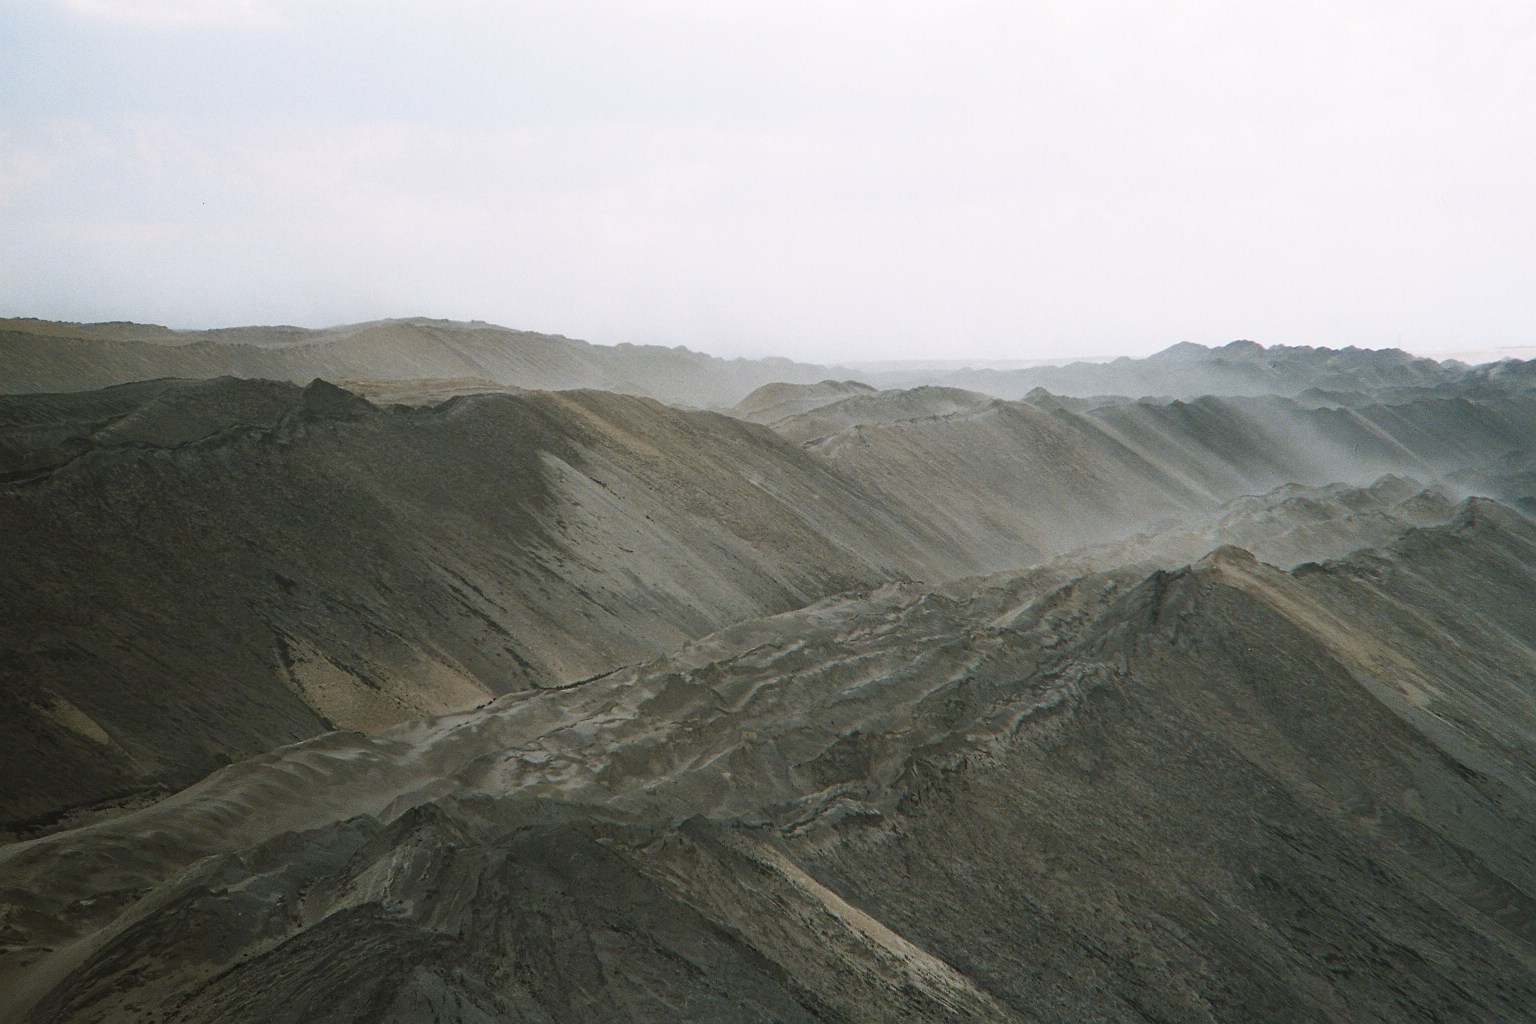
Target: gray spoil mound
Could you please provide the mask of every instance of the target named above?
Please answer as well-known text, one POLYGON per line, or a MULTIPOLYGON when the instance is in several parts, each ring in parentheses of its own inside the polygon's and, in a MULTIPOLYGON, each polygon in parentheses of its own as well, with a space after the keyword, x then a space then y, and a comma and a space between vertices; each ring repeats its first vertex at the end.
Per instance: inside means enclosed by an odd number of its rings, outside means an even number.
POLYGON ((42 819, 73 806, 193 781, 222 763, 332 728, 372 730, 430 713, 477 705, 498 694, 567 682, 656 654, 741 619, 793 608, 835 592, 891 581, 942 556, 949 542, 933 530, 881 511, 879 499, 764 428, 713 414, 686 414, 651 401, 597 392, 467 396, 433 407, 379 409, 342 389, 224 378, 0 401, 0 436, 11 450, 0 495, 7 542, 0 554, 0 736, 0 821, 42 819), (38 778, 28 769, 42 759, 71 765, 38 778))
POLYGON ((876 389, 854 380, 838 381, 828 379, 814 384, 799 384, 776 382, 762 386, 725 411, 736 417, 763 424, 770 424, 788 417, 802 414, 823 406, 839 402, 851 395, 870 394, 876 389))
POLYGON ((1536 1011, 1536 548, 1536 402, 1524 363, 1474 370, 1383 353, 1185 347, 1119 370, 1198 382, 1211 366, 1293 397, 1072 398, 1034 390, 1017 402, 944 386, 882 392, 814 368, 725 362, 674 350, 611 349, 475 325, 406 320, 319 332, 259 328, 200 333, 30 321, 0 329, 5 380, 107 381, 145 372, 235 375, 0 398, 0 1020, 29 1021, 1161 1021, 1531 1021, 1536 1011), (684 410, 616 390, 735 407, 732 415, 684 410), (351 387, 242 378, 301 374, 352 379, 351 387), (577 382, 611 390, 526 391, 577 382))
POLYGON ((1517 499, 1536 491, 1511 468, 1536 454, 1536 395, 1489 399, 1427 398, 1396 406, 1377 405, 1351 409, 1312 408, 1288 400, 1202 398, 1193 402, 1113 401, 1078 410, 1039 402, 1008 402, 945 389, 921 388, 910 391, 861 394, 774 422, 773 428, 881 497, 881 506, 914 521, 936 525, 973 559, 966 571, 982 573, 1034 563, 1073 548, 1118 540, 1148 527, 1181 526, 1230 499, 1288 485, 1369 484, 1388 473, 1432 481, 1459 472, 1467 482, 1457 490, 1517 499))
POLYGON ((943 587, 898 584, 731 627, 659 660, 557 690, 508 694, 485 708, 401 726, 374 737, 330 735, 232 766, 152 808, 0 849, 7 915, 1 985, 15 1020, 923 1020, 1527 1020, 1536 1001, 1536 613, 1536 524, 1492 501, 1471 500, 1444 526, 1410 529, 1391 545, 1286 573, 1230 546, 1178 571, 1096 573, 1066 581, 1057 570, 943 587))
POLYGON ((592 391, 465 394, 437 404, 377 406, 338 386, 225 379, 147 382, 92 392, 0 398, 0 514, 9 540, 0 555, 0 797, 0 823, 22 833, 173 791, 233 760, 335 728, 373 732, 420 716, 475 706, 502 694, 569 683, 667 652, 734 622, 795 608, 837 593, 907 579, 937 581, 1037 564, 1086 545, 1077 568, 1188 562, 1221 542, 1244 544, 1285 565, 1383 542, 1400 526, 1443 520, 1450 495, 1474 491, 1530 501, 1536 399, 1438 400, 1326 413, 1285 402, 1126 403, 1077 412, 929 388, 903 393, 856 393, 768 428, 717 414, 682 411, 648 400, 592 391), (1395 508, 1409 494, 1372 493, 1357 510, 1307 486, 1407 472, 1429 480, 1460 469, 1463 490, 1428 498, 1420 512, 1395 508), (1254 496, 1224 525, 1221 502, 1282 485, 1278 513, 1254 496), (818 439, 797 445, 796 425, 815 421, 818 439), (29 767, 42 762, 69 765, 36 778, 29 767))

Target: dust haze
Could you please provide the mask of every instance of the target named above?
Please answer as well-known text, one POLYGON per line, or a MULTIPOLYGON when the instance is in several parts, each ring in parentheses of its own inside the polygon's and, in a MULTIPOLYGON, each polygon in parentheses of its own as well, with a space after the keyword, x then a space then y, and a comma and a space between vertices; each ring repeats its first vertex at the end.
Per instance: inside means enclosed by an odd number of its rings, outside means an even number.
POLYGON ((1536 6, 1517 2, 821 2, 300 3, 295 0, 15 0, 0 10, 0 984, 0 1019, 20 1024, 810 1022, 1511 1022, 1536 1016, 1536 120, 1536 6))
POLYGON ((1536 363, 1432 361, 1394 350, 1180 344, 1147 358, 990 370, 906 366, 867 374, 787 359, 726 360, 677 347, 608 346, 479 323, 409 318, 325 329, 239 327, 207 331, 15 318, 0 323, 0 516, 3 520, 0 721, 0 1006, 21 1021, 686 1020, 1525 1020, 1536 1001, 1536 757, 1536 363))
POLYGON ((1148 355, 1181 340, 1441 351, 1531 344, 1536 215, 1533 205, 1536 11, 1521 3, 1214 3, 808 3, 638 3, 377 5, 353 3, 18 0, 0 19, 0 313, 77 321, 128 319, 194 329, 251 323, 323 326, 417 315, 485 320, 601 342, 676 345, 723 356, 784 356, 818 362, 904 358, 1008 359, 1148 355))

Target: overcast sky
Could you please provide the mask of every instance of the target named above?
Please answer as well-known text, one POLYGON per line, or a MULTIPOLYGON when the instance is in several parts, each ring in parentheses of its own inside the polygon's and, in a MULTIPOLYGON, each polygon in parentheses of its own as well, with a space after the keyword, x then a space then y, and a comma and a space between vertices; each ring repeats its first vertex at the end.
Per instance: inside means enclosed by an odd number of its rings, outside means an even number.
POLYGON ((679 344, 723 355, 783 354, 808 360, 1145 354, 1180 340, 1446 348, 1536 344, 1536 3, 1513 2, 1090 2, 839 0, 562 0, 548 3, 249 0, 0 0, 0 313, 72 320, 131 319, 187 327, 279 322, 315 326, 410 314, 482 320, 598 341, 679 344))

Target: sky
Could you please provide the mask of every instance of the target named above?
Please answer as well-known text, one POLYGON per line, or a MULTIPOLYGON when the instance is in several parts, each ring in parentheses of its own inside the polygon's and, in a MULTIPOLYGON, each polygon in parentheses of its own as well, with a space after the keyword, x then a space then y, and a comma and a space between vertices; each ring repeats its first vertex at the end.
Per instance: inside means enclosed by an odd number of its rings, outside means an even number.
POLYGON ((822 362, 885 359, 1033 359, 1149 353, 1179 341, 1450 349, 1536 345, 1536 3, 1492 2, 873 0, 435 0, 0 0, 0 315, 152 322, 182 328, 283 323, 315 327, 401 315, 475 319, 606 343, 664 343, 729 356, 781 355, 822 362))

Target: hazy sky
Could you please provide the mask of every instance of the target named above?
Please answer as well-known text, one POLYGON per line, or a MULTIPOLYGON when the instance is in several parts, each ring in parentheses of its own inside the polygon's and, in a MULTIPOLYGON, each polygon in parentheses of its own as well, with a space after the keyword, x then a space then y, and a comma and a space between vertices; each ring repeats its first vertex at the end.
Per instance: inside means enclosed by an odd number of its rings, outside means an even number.
POLYGON ((1144 354, 1180 340, 1445 348, 1536 343, 1536 2, 1504 2, 1033 2, 857 0, 561 0, 547 3, 248 0, 0 0, 0 313, 75 320, 136 319, 189 327, 260 323, 330 324, 408 314, 484 320, 600 341, 677 343, 723 355, 775 353, 816 360, 1144 354))

